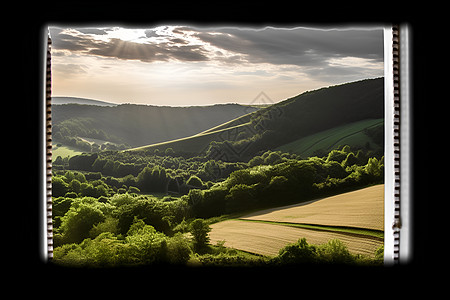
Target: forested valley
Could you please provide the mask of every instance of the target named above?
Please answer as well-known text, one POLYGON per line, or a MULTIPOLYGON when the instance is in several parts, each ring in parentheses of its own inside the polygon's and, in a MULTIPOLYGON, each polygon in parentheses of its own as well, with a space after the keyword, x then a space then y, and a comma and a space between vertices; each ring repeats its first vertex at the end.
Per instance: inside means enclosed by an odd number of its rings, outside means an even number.
POLYGON ((52 203, 54 260, 60 266, 128 266, 161 264, 182 265, 275 265, 304 261, 305 257, 319 263, 342 259, 347 263, 381 264, 383 255, 382 249, 371 259, 350 254, 339 242, 316 246, 300 240, 294 245, 288 245, 275 257, 262 257, 225 247, 223 242, 212 246, 208 236, 211 224, 257 210, 304 202, 322 197, 338 194, 384 182, 384 138, 383 77, 310 91, 270 106, 261 107, 232 105, 190 108, 148 107, 140 105, 119 105, 115 107, 98 107, 91 105, 57 105, 53 113, 53 140, 57 147, 74 146, 79 152, 54 156, 52 167, 52 203))
POLYGON ((208 264, 234 264, 239 265, 275 263, 274 260, 254 259, 218 246, 208 245, 208 225, 225 217, 261 208, 273 207, 310 200, 318 197, 340 193, 383 181, 384 157, 376 157, 362 150, 354 151, 348 146, 341 146, 322 157, 313 157, 302 159, 296 155, 270 150, 255 156, 247 162, 226 162, 213 160, 203 156, 186 158, 169 149, 163 153, 143 151, 104 151, 96 153, 87 153, 69 158, 58 157, 54 162, 52 179, 55 261, 63 265, 88 266, 115 266, 142 265, 166 263, 184 265, 194 256, 208 264), (231 258, 224 260, 224 255, 231 258))

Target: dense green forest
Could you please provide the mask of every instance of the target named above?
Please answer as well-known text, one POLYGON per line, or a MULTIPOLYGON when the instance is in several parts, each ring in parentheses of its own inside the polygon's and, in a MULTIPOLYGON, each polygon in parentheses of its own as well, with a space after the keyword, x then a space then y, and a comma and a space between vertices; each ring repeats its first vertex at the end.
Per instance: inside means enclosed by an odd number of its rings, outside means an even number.
MULTIPOLYGON (((213 160, 203 156, 185 158, 168 149, 164 153, 150 154, 145 151, 104 151, 97 153, 87 153, 67 159, 58 158, 55 162, 52 179, 55 261, 64 265, 108 266, 142 265, 158 263, 185 264, 195 253, 205 265, 222 265, 237 258, 237 264, 255 264, 254 259, 218 246, 214 247, 207 244, 208 224, 226 215, 241 213, 254 209, 278 206, 305 201, 325 195, 335 194, 383 181, 384 157, 372 157, 360 150, 355 153, 349 146, 342 146, 321 157, 302 159, 295 155, 276 151, 267 151, 254 157, 247 162, 226 162, 213 160)), ((258 260, 260 264, 267 264, 268 260, 258 260)))

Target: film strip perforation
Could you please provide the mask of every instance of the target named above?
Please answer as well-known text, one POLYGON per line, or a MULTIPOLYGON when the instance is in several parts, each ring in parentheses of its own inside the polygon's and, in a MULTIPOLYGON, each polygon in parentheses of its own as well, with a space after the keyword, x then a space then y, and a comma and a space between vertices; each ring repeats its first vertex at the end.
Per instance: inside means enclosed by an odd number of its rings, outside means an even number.
POLYGON ((47 54, 46 77, 46 97, 45 102, 46 124, 45 128, 46 136, 46 201, 46 221, 47 231, 46 229, 47 237, 47 251, 48 259, 53 259, 53 234, 52 211, 52 134, 51 103, 52 82, 51 77, 52 77, 51 70, 51 46, 52 42, 50 37, 48 34, 47 47, 47 54))
POLYGON ((393 67, 393 116, 394 120, 393 137, 394 155, 393 159, 394 165, 394 220, 392 225, 394 241, 394 248, 393 255, 394 263, 398 263, 400 252, 400 230, 401 226, 400 215, 400 189, 401 185, 400 176, 401 176, 400 169, 400 44, 399 25, 392 25, 393 67))

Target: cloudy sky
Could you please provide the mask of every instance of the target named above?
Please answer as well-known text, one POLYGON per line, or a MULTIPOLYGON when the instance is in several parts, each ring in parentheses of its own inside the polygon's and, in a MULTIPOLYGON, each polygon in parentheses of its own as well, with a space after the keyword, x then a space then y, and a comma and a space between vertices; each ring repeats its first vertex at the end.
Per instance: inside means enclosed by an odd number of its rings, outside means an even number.
POLYGON ((259 28, 243 27, 201 27, 185 25, 162 25, 157 27, 140 29, 119 27, 70 27, 56 26, 50 27, 52 42, 52 96, 64 96, 81 97, 119 103, 133 103, 180 106, 191 105, 204 105, 218 103, 235 103, 278 102, 306 91, 352 81, 383 76, 383 31, 381 27, 357 27, 323 28, 294 27, 290 28, 264 27, 259 28), (270 99, 257 99, 262 92, 270 99))

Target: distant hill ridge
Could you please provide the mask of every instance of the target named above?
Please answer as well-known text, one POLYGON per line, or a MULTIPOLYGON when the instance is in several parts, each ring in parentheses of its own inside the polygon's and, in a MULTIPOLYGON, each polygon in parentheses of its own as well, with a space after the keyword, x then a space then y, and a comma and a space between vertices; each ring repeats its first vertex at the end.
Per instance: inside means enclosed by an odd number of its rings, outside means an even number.
POLYGON ((264 150, 271 150, 286 144, 317 133, 363 120, 378 119, 384 118, 384 77, 369 79, 337 85, 306 92, 275 104, 211 128, 193 136, 177 140, 143 146, 132 150, 147 150, 158 149, 162 151, 168 148, 172 148, 176 151, 203 152, 210 152, 212 158, 227 160, 245 160, 251 158, 257 153, 264 150))
POLYGON ((109 102, 91 99, 74 97, 52 97, 52 105, 74 104, 87 105, 108 106, 117 106, 118 104, 109 102))
POLYGON ((135 104, 105 105, 91 104, 95 102, 82 101, 77 103, 62 105, 56 105, 52 106, 53 137, 59 138, 58 131, 63 136, 97 138, 102 137, 114 143, 124 143, 134 147, 167 141, 191 136, 257 110, 258 108, 236 104, 221 104, 206 106, 177 107, 141 105, 135 104))

